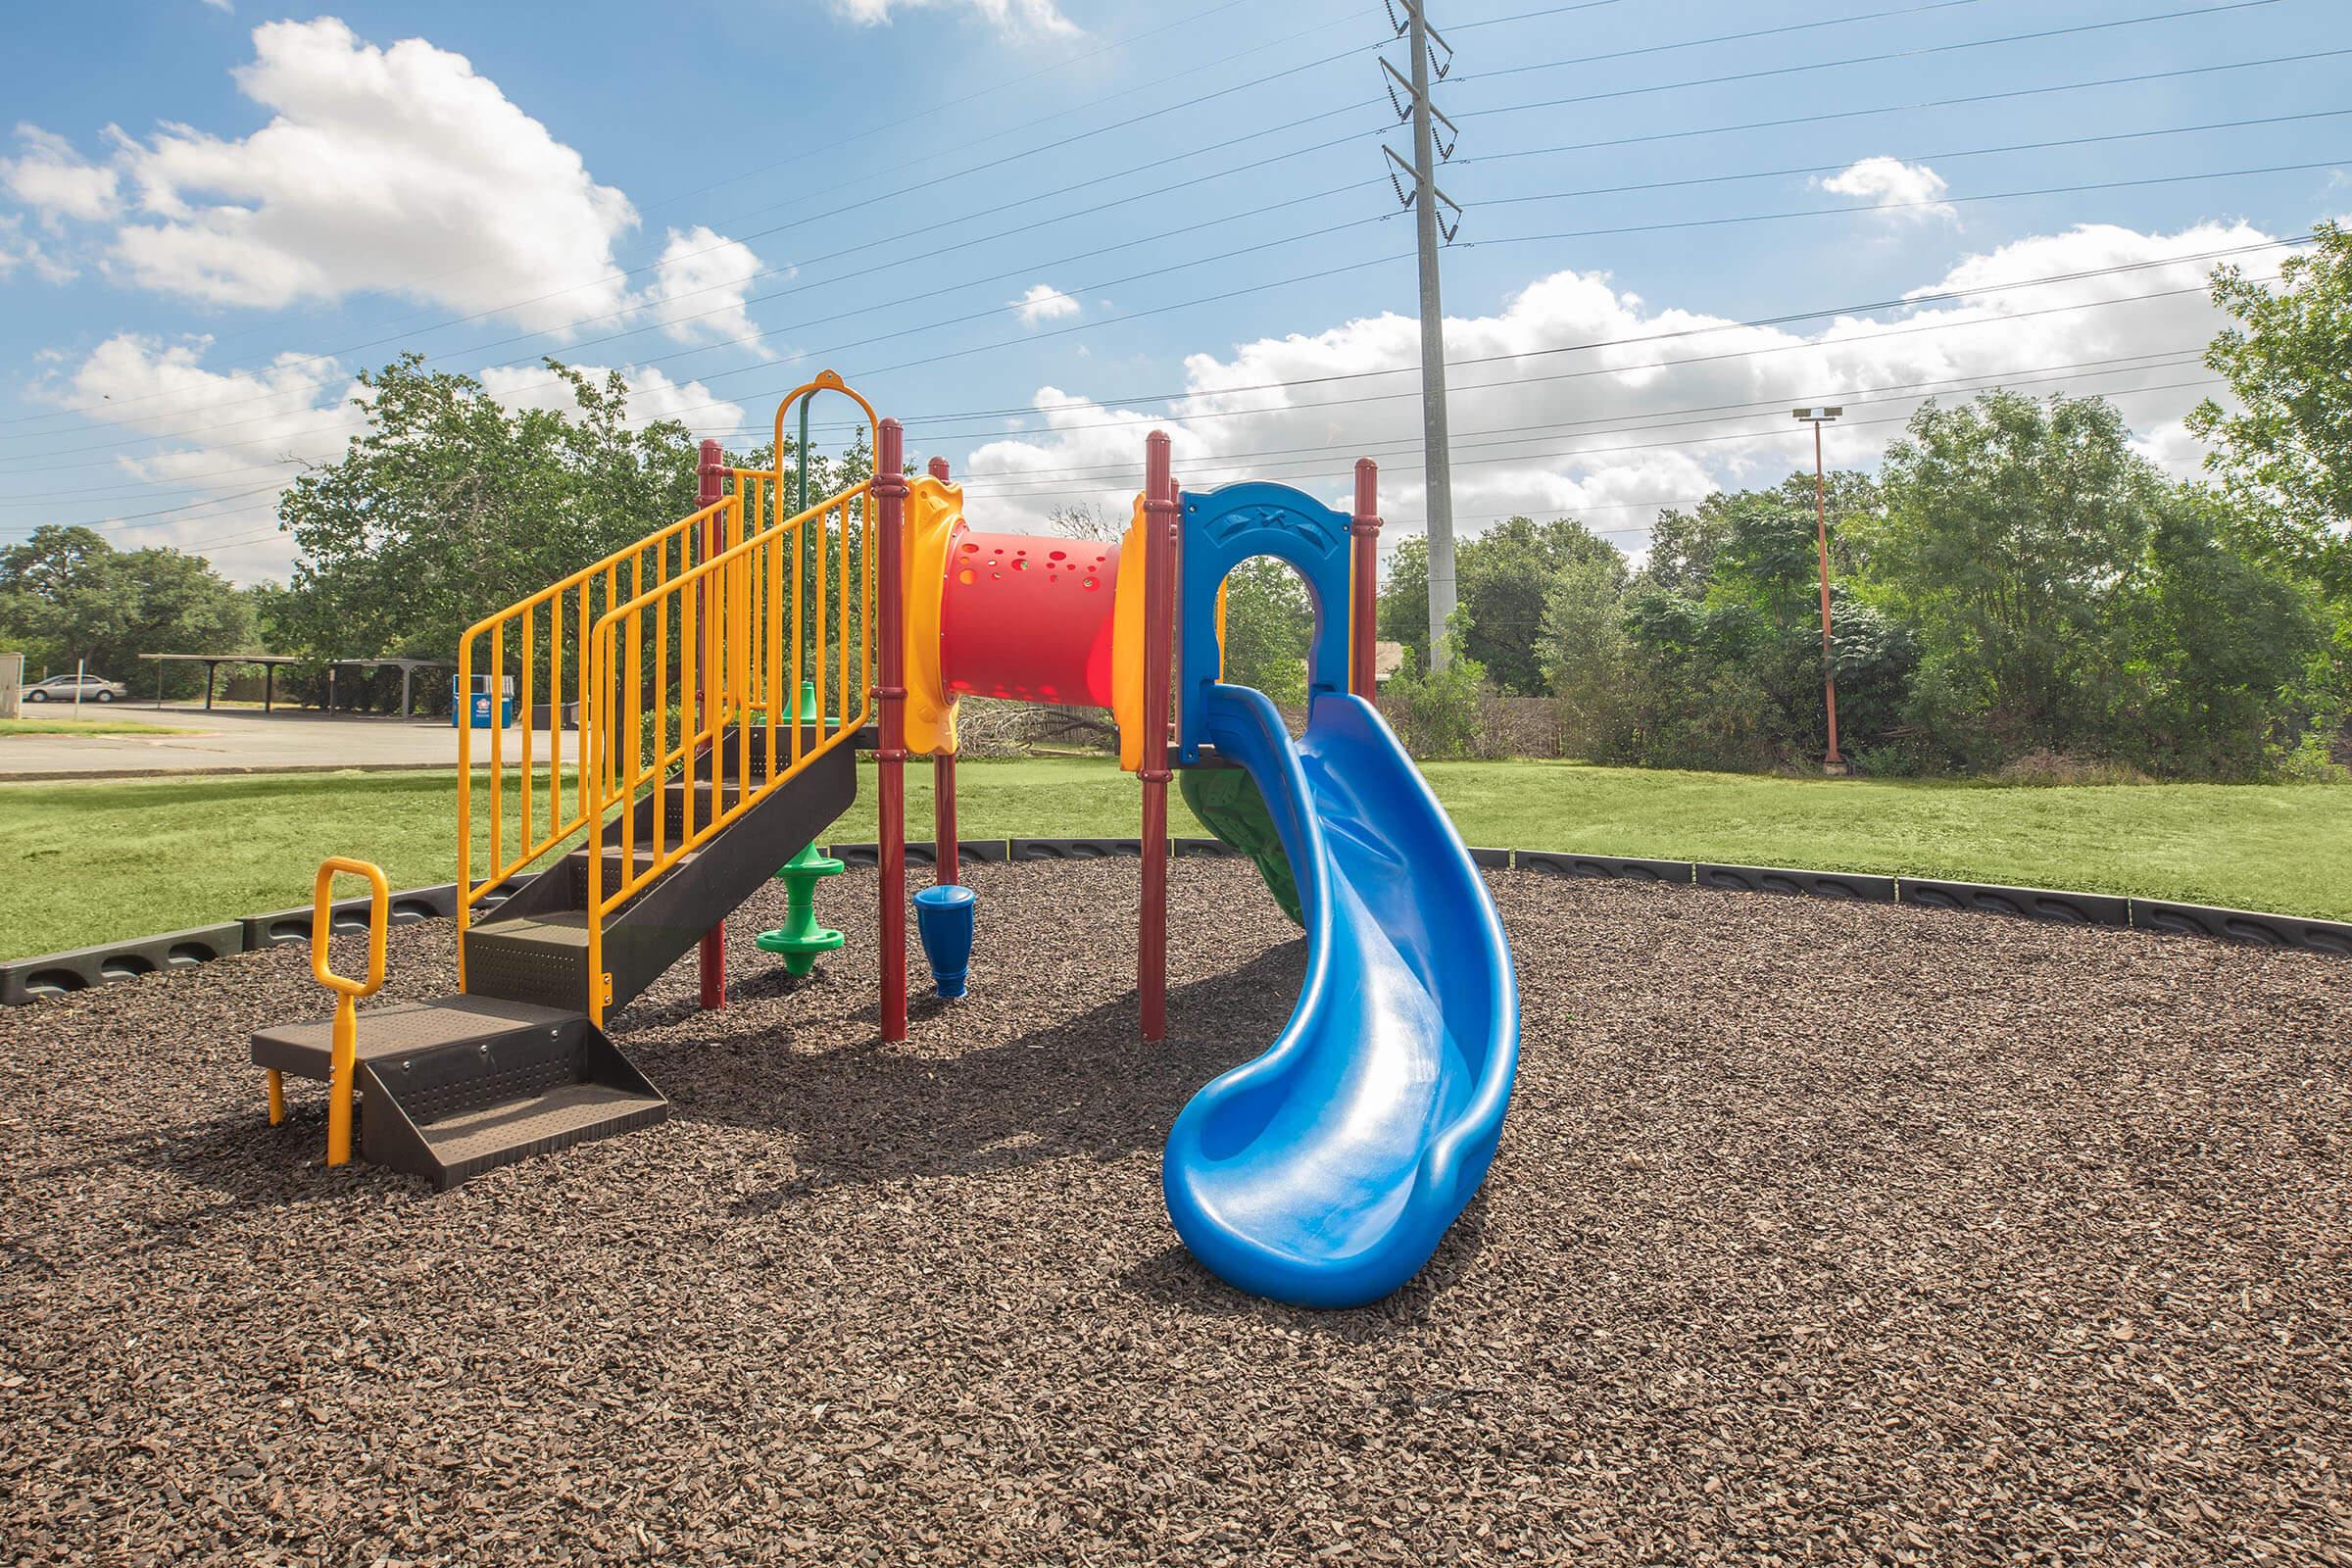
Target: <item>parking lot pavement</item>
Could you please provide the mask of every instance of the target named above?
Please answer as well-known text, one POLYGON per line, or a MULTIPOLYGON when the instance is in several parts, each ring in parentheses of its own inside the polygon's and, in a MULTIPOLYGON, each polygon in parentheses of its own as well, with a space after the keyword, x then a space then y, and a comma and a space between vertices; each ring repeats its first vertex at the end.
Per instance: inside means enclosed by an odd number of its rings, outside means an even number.
MULTIPOLYGON (((83 721, 144 722, 190 733, 33 734, 0 736, 0 780, 188 773, 331 770, 345 768, 454 768, 458 760, 459 732, 447 722, 283 710, 267 714, 257 711, 120 704, 82 706, 83 721)), ((520 760, 522 737, 519 725, 505 732, 504 757, 509 765, 520 760)), ((472 752, 476 766, 489 761, 492 731, 475 731, 472 752)), ((578 733, 561 735, 563 761, 576 761, 578 733)), ((71 707, 55 706, 55 711, 26 709, 27 717, 72 719, 71 707)), ((543 761, 549 758, 549 735, 538 732, 533 749, 543 761)))

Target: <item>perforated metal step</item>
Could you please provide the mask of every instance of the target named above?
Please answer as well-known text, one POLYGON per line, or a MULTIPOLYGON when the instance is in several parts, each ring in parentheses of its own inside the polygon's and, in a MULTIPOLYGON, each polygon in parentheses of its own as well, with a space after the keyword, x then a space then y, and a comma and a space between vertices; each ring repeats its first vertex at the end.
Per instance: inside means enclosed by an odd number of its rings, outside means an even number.
MULTIPOLYGON (((379 1050, 361 1066, 362 1146, 366 1158, 428 1178, 443 1190, 486 1169, 592 1137, 601 1137, 665 1118, 667 1102, 587 1018, 504 1002, 492 1004, 493 1012, 520 1012, 534 1019, 527 1027, 487 1030, 475 1037, 446 1038, 420 1026, 407 1032, 420 1042, 412 1050, 379 1050)), ((454 1012, 476 1000, 462 997, 454 1012)))
MULTIPOLYGON (((357 1017, 356 1055, 362 1065, 383 1056, 424 1052, 455 1045, 482 1045, 515 1033, 559 1030, 579 1019, 576 1011, 483 996, 458 996, 431 1002, 394 1004, 360 1010, 357 1017)), ((255 1065, 323 1082, 328 1078, 331 1058, 331 1017, 258 1031, 250 1039, 255 1065)))
POLYGON ((529 1099, 501 1102, 420 1127, 423 1142, 441 1167, 435 1178, 445 1190, 486 1169, 593 1139, 607 1137, 665 1119, 668 1105, 662 1097, 608 1084, 583 1082, 561 1085, 529 1099))
POLYGON ((464 936, 466 983, 469 991, 543 1006, 579 1010, 585 1006, 590 993, 587 959, 588 934, 585 911, 572 908, 509 919, 469 929, 464 936))

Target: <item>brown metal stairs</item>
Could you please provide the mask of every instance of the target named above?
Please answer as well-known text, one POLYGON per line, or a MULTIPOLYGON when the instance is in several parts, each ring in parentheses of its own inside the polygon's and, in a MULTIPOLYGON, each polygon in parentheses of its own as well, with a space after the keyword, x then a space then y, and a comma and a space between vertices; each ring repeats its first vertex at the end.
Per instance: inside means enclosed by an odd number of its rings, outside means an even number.
MULTIPOLYGON (((669 1102, 592 1019, 587 906, 595 857, 577 848, 534 874, 505 901, 483 911, 462 937, 465 991, 453 997, 362 1009, 357 1017, 358 1152, 368 1160, 427 1179, 443 1191, 501 1164, 665 1120, 669 1102)), ((612 984, 604 1014, 616 1015, 847 809, 855 798, 857 752, 873 746, 871 731, 858 731, 816 758, 606 916, 603 958, 612 984)), ((748 752, 731 729, 712 746, 694 784, 675 779, 634 803, 633 843, 651 844, 655 811, 664 812, 664 843, 683 839, 691 796, 694 822, 707 823, 741 797, 747 760, 755 792, 765 780, 765 731, 755 728, 748 752)), ((255 1064, 325 1082, 330 1071, 328 1020, 261 1030, 251 1038, 255 1064)), ((607 825, 604 865, 618 868, 617 825, 607 825)))

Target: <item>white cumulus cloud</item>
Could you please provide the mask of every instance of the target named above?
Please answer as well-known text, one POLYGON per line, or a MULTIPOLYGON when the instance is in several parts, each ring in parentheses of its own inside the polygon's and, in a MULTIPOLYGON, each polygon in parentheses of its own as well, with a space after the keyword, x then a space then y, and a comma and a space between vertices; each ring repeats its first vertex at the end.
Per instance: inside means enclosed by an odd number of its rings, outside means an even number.
MULTIPOLYGON (((1870 466, 1928 397, 1958 403, 1990 386, 2114 396, 2148 452, 2179 473, 2193 469, 2197 454, 2177 423, 2211 388, 2195 357, 2222 322, 2203 287, 2220 250, 2255 277, 2274 271, 2283 250, 2246 223, 2198 223, 2168 234, 2091 225, 1963 256, 1922 280, 1910 309, 1790 327, 1748 327, 1717 315, 1648 301, 1600 274, 1562 270, 1534 279, 1491 315, 1447 319, 1456 526, 1470 534, 1509 514, 1578 515, 1630 552, 1639 552, 1661 506, 1689 506, 1716 489, 1772 483, 1811 465, 1810 439, 1788 418, 1790 406, 1842 401, 1848 417, 1828 432, 1832 464, 1870 466)), ((960 465, 975 527, 1040 527, 1054 508, 1086 502, 1122 518, 1141 480, 1145 432, 1169 430, 1179 478, 1195 489, 1250 477, 1283 480, 1345 507, 1353 458, 1377 460, 1390 543, 1423 528, 1417 324, 1408 317, 1385 314, 1186 359, 1183 393, 1152 412, 1103 406, 1067 387, 1041 387, 1028 426, 977 446, 960 465)), ((1822 292, 1790 304, 1834 304, 1822 292)))
POLYGON ((1041 282, 1028 288, 1019 300, 1011 302, 1022 324, 1033 327, 1043 322, 1078 316, 1083 308, 1075 298, 1050 284, 1041 282))
POLYGON ((682 343, 734 342, 769 358, 760 341, 761 333, 750 318, 745 304, 754 278, 760 270, 760 261, 750 247, 699 224, 688 230, 670 229, 649 295, 650 309, 671 338, 682 343))
POLYGON ((889 24, 899 12, 927 10, 954 10, 966 12, 1002 33, 1016 35, 1063 36, 1076 34, 1080 29, 1063 14, 1054 0, 832 0, 832 10, 856 24, 869 26, 889 24))
POLYGON ((65 282, 77 274, 77 269, 67 259, 51 249, 40 239, 24 232, 22 217, 15 215, 0 216, 0 282, 6 281, 21 268, 28 268, 34 275, 51 282, 65 282))
POLYGON ((629 291, 613 261, 612 244, 637 219, 625 195, 591 178, 581 158, 458 55, 416 38, 378 48, 333 18, 257 26, 254 61, 233 73, 242 92, 272 115, 252 136, 230 140, 171 123, 143 142, 118 134, 119 163, 135 189, 142 216, 117 233, 110 267, 128 282, 216 304, 272 308, 375 289, 470 312, 501 310, 530 327, 548 329, 626 304, 629 291))
POLYGON ((18 201, 34 210, 52 229, 60 227, 62 219, 95 222, 113 216, 118 209, 120 176, 114 169, 85 162, 67 139, 30 123, 20 123, 14 132, 24 151, 15 159, 0 159, 0 186, 18 201))
POLYGON ((1957 220, 1957 209, 1940 199, 1948 188, 1947 181, 1930 167, 1887 156, 1877 156, 1858 161, 1839 172, 1817 181, 1821 188, 1832 193, 1854 197, 1886 211, 1888 217, 1911 221, 1936 220, 1957 220))
MULTIPOLYGON (((336 361, 288 354, 262 368, 216 371, 200 363, 212 340, 200 336, 174 341, 123 332, 99 345, 70 374, 42 388, 52 402, 84 409, 88 417, 125 437, 151 437, 140 452, 115 458, 122 476, 159 487, 156 495, 194 493, 186 515, 127 525, 116 540, 124 547, 171 545, 208 555, 235 581, 282 576, 294 559, 291 540, 273 530, 276 494, 308 466, 334 462, 364 416, 350 402, 363 391, 336 361)), ((122 502, 124 512, 149 512, 151 505, 122 502)))
MULTIPOLYGON (((695 431, 736 428, 746 420, 742 406, 716 398, 702 381, 674 382, 661 368, 627 366, 620 372, 628 389, 628 428, 640 428, 666 418, 676 418, 695 431)), ((489 395, 512 409, 545 409, 568 414, 576 407, 572 390, 542 364, 486 368, 475 375, 489 395)), ((569 367, 601 385, 612 372, 610 366, 569 367)))
MULTIPOLYGON (((764 354, 748 309, 750 282, 761 266, 752 249, 704 225, 672 231, 641 289, 615 259, 615 244, 638 226, 636 210, 622 191, 594 181, 582 158, 457 54, 414 38, 380 48, 330 18, 255 27, 253 60, 233 74, 244 95, 272 114, 266 126, 240 139, 168 122, 143 141, 110 125, 111 160, 92 164, 63 138, 31 124, 17 127, 23 156, 0 160, 0 187, 36 211, 53 233, 68 220, 114 221, 104 266, 117 281, 214 305, 268 310, 368 292, 390 293, 469 314, 499 314, 562 339, 591 321, 652 318, 680 343, 736 343, 764 354)), ((9 248, 16 264, 37 259, 21 243, 9 248)))

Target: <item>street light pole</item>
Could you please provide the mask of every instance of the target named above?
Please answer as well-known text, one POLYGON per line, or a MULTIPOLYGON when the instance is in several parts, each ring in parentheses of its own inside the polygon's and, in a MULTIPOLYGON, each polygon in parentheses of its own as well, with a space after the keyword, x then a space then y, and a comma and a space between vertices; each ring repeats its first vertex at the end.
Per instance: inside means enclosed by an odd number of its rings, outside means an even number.
POLYGON ((1826 466, 1824 455, 1823 426, 1842 416, 1841 406, 1817 406, 1793 410, 1794 419, 1812 424, 1816 451, 1816 510, 1823 664, 1828 744, 1823 767, 1829 776, 1843 776, 1848 768, 1839 752, 1834 659, 1830 579, 1826 523, 1826 466))

